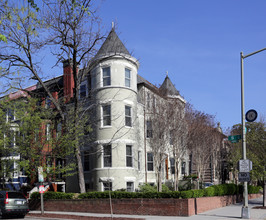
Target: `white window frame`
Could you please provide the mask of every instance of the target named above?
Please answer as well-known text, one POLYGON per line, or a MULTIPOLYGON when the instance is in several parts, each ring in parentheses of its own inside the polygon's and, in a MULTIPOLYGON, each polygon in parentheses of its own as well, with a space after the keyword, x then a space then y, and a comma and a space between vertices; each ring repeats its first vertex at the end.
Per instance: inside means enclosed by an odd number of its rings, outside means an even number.
POLYGON ((128 144, 126 146, 126 167, 133 167, 133 146, 128 144), (130 147, 131 154, 128 154, 128 150, 127 152, 128 147, 130 147), (131 166, 129 165, 128 164, 128 160, 129 158, 131 162, 131 166))
POLYGON ((152 171, 150 172, 154 171, 154 153, 152 152, 147 152, 147 171, 152 171), (152 160, 149 160, 149 154, 152 154, 152 160), (149 169, 149 164, 151 164, 152 162, 152 170, 149 169))
POLYGON ((107 181, 102 183, 103 189, 103 191, 108 191, 112 191, 112 182, 111 181, 107 181), (109 184, 109 186, 104 186, 108 184, 109 184), (109 189, 110 190, 108 190, 108 189, 109 189))
POLYGON ((105 66, 103 67, 102 68, 102 86, 104 87, 111 86, 111 67, 109 66, 105 66), (109 69, 109 76, 104 76, 104 69, 109 69), (109 84, 105 84, 105 80, 108 79, 109 77, 109 84))
POLYGON ((125 105, 125 126, 130 127, 132 127, 132 107, 129 105, 125 105), (127 121, 129 121, 126 119, 130 119, 130 125, 127 125, 127 121), (127 115, 127 108, 129 108, 129 113, 131 114, 127 115))
POLYGON ((170 170, 171 174, 175 174, 175 158, 171 157, 170 160, 170 170))
POLYGON ((153 138, 153 134, 152 121, 153 120, 149 119, 147 120, 146 121, 146 138, 153 138))
POLYGON ((112 107, 110 103, 106 103, 108 104, 102 104, 101 107, 101 120, 102 118, 101 122, 101 126, 104 127, 111 127, 112 125, 112 107), (105 115, 103 114, 105 114, 104 109, 104 107, 108 106, 109 106, 110 110, 110 113, 105 115), (109 117, 110 119, 110 123, 106 124, 104 123, 105 121, 105 117, 109 117))
POLYGON ((127 68, 125 68, 125 87, 126 87, 130 88, 131 86, 131 69, 127 68), (129 73, 129 76, 127 76, 127 73, 129 73))
POLYGON ((141 151, 138 151, 138 169, 140 172, 141 168, 141 151))
POLYGON ((133 181, 129 181, 127 182, 126 183, 126 191, 129 192, 134 192, 134 182, 133 181), (128 184, 133 184, 130 186, 130 190, 128 184))
POLYGON ((102 153, 103 157, 103 167, 112 167, 112 145, 108 144, 110 145, 103 145, 103 155, 102 153), (110 166, 106 165, 105 164, 105 159, 108 158, 106 159, 110 158, 110 166), (110 147, 110 154, 106 154, 105 148, 107 147, 110 147))

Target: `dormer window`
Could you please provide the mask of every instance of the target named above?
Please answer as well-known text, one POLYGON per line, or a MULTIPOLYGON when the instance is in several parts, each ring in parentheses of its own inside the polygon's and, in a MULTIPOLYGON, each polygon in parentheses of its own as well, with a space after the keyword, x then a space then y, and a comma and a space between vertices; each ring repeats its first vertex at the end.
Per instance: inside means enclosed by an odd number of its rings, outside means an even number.
POLYGON ((104 67, 106 68, 102 68, 102 75, 103 73, 102 78, 103 82, 103 86, 110 86, 111 84, 111 76, 110 67, 104 67))

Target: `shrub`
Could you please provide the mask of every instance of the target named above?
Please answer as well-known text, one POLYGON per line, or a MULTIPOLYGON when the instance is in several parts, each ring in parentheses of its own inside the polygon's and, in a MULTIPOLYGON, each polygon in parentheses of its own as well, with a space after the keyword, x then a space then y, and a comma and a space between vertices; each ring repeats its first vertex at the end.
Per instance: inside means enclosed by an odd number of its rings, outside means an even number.
POLYGON ((248 185, 248 193, 251 194, 255 194, 259 193, 261 187, 260 186, 256 186, 248 185))
POLYGON ((224 195, 224 191, 222 186, 220 185, 212 185, 214 186, 210 186, 214 188, 214 196, 220 196, 224 195))
POLYGON ((151 186, 150 184, 146 183, 142 184, 139 188, 139 191, 144 193, 153 192, 157 192, 156 186, 151 186))
POLYGON ((193 196, 193 191, 191 190, 187 190, 189 191, 181 191, 180 193, 180 197, 185 199, 186 198, 192 198, 193 196))
POLYGON ((204 191, 204 196, 209 197, 211 197, 215 195, 215 188, 213 187, 207 187, 209 188, 205 188, 204 191))
POLYGON ((193 194, 193 196, 191 197, 196 198, 203 197, 204 195, 204 190, 202 189, 197 189, 199 190, 195 189, 197 190, 192 190, 193 194))
MULTIPOLYGON (((59 199, 57 200, 64 199, 73 199, 74 195, 74 193, 70 193, 56 192, 49 191, 44 193, 44 199, 59 199)), ((31 194, 31 199, 40 199, 40 194, 39 192, 35 192, 31 194)))
MULTIPOLYGON (((243 185, 228 184, 216 185, 203 189, 198 190, 176 191, 170 191, 165 188, 165 192, 157 192, 155 187, 148 184, 144 184, 143 191, 145 192, 136 192, 116 191, 108 192, 110 191, 100 192, 96 192, 96 191, 84 193, 78 195, 78 199, 95 199, 99 198, 104 199, 109 198, 110 194, 112 198, 120 199, 123 198, 196 198, 205 196, 208 197, 214 196, 233 195, 237 193, 243 193, 243 185)), ((44 199, 74 199, 74 193, 52 192, 48 192, 44 193, 44 199)), ((261 187, 257 186, 248 186, 248 193, 259 193, 261 187)), ((36 192, 31 194, 31 199, 40 199, 40 192, 36 192)))

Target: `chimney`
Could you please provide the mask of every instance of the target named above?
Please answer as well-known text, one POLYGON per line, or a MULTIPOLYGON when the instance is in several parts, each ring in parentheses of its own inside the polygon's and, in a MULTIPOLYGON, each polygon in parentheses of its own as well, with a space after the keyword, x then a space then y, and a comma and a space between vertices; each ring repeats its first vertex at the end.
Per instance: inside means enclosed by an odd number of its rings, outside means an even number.
POLYGON ((64 88, 64 92, 65 102, 67 103, 73 96, 74 83, 73 70, 73 61, 70 59, 68 59, 63 61, 63 76, 64 88))

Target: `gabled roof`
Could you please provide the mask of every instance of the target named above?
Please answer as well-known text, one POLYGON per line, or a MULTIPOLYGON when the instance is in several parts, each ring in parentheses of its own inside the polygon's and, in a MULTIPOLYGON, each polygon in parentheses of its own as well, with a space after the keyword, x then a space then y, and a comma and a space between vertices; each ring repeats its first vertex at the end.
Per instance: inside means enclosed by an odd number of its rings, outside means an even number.
POLYGON ((179 92, 175 87, 168 76, 167 75, 163 83, 160 87, 161 88, 159 88, 163 95, 168 96, 179 96, 180 94, 179 92))
POLYGON ((113 27, 112 29, 96 55, 95 58, 99 58, 110 54, 121 54, 130 56, 130 54, 128 50, 126 48, 122 42, 119 38, 114 29, 113 27))

